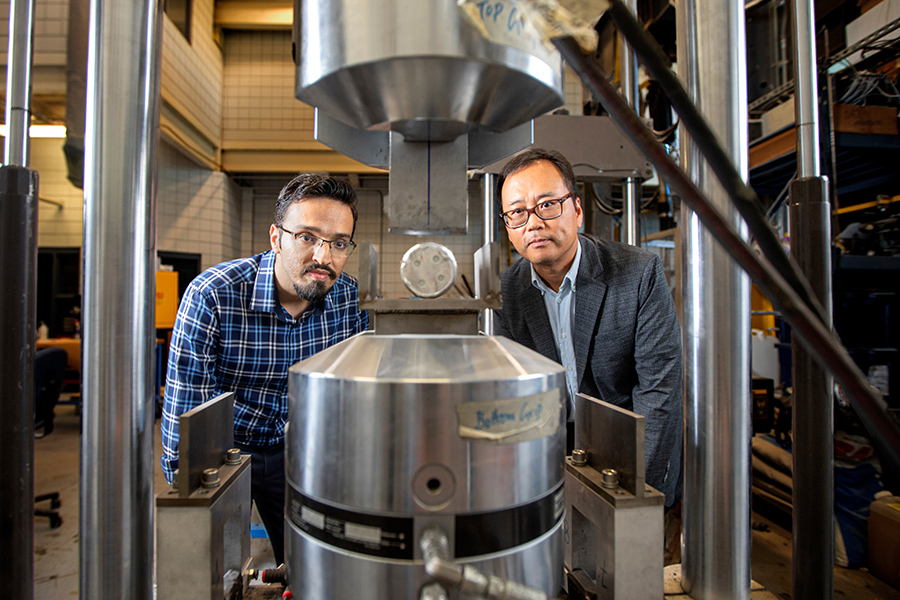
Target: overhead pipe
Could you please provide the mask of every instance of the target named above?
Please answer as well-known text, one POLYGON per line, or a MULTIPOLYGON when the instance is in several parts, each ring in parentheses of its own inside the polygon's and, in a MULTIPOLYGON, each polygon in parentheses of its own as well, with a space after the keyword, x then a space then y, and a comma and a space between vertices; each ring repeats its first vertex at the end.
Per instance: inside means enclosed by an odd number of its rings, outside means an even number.
POLYGON ((32 58, 33 50, 34 0, 11 0, 10 5, 5 118, 8 128, 5 144, 5 163, 0 169, 0 279, 3 283, 0 293, 0 314, 3 320, 0 330, 0 425, 0 454, 5 458, 0 474, 0 538, 5 541, 0 548, 0 579, 3 583, 4 596, 14 600, 32 600, 34 591, 34 401, 34 366, 36 331, 36 297, 38 190, 38 174, 29 168, 29 138, 32 58))
POLYGON ((94 0, 91 5, 87 79, 87 114, 85 132, 85 164, 83 336, 82 342, 84 407, 80 473, 80 596, 94 600, 151 599, 153 563, 153 395, 155 208, 160 78, 161 2, 150 0, 94 0))
MULTIPOLYGON (((794 507, 792 523, 792 596, 798 600, 832 598, 834 594, 834 501, 833 380, 828 371, 817 364, 801 342, 793 341, 792 449, 792 503, 794 507)), ((818 93, 814 6, 812 0, 792 0, 793 67, 796 149, 798 178, 790 186, 790 228, 791 252, 812 285, 817 298, 825 308, 825 326, 831 326, 831 214, 827 179, 820 176, 818 93)))
MULTIPOLYGON (((682 587, 693 599, 750 599, 750 405, 750 279, 688 206, 682 208, 682 334, 684 353, 685 456, 684 461, 682 587)), ((742 178, 747 177, 747 143, 745 19, 742 0, 686 1, 678 6, 678 53, 686 67, 681 73, 687 89, 742 178)), ((681 137, 684 167, 718 213, 745 239, 747 233, 742 218, 717 181, 711 166, 689 134, 681 137)))

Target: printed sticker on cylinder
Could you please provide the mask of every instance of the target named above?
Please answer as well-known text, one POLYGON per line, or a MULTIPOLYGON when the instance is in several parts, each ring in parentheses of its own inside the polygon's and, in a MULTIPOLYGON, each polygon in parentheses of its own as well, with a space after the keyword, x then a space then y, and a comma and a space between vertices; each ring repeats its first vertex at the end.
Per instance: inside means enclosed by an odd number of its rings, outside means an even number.
POLYGON ((522 398, 504 399, 457 404, 458 428, 459 437, 498 444, 516 444, 549 436, 557 433, 561 420, 562 399, 559 388, 543 393, 522 398))

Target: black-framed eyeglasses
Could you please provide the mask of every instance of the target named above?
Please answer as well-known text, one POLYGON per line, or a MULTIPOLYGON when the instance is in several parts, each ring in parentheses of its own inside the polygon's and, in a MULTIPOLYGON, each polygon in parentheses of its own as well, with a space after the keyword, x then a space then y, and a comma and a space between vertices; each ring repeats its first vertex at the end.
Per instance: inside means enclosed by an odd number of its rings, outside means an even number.
POLYGON ((563 203, 568 199, 575 197, 575 193, 570 193, 563 197, 556 199, 543 199, 537 205, 532 208, 517 208, 504 212, 499 213, 507 227, 513 229, 523 227, 527 222, 529 217, 532 213, 543 220, 550 220, 555 219, 561 216, 563 208, 563 203))
POLYGON ((324 244, 328 244, 333 255, 341 257, 348 257, 357 245, 353 240, 329 240, 315 236, 306 232, 293 232, 288 230, 281 226, 278 226, 283 232, 291 235, 296 242, 307 249, 314 252, 324 244))

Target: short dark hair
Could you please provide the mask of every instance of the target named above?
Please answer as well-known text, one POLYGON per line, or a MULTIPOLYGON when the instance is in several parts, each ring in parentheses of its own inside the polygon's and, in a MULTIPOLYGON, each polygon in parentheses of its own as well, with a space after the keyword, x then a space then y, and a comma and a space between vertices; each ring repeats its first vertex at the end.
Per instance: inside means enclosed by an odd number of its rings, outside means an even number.
POLYGON ((298 175, 287 184, 281 191, 276 202, 274 217, 274 223, 276 227, 282 227, 288 209, 292 204, 311 198, 328 198, 347 205, 351 210, 353 218, 353 231, 351 235, 355 234, 355 230, 358 218, 357 199, 356 193, 350 184, 341 180, 321 174, 311 173, 303 173, 298 175))
POLYGON ((569 193, 577 194, 577 185, 573 169, 568 160, 560 153, 554 150, 538 148, 530 148, 513 157, 513 158, 505 164, 499 176, 496 187, 496 198, 498 205, 502 207, 502 189, 507 178, 521 169, 539 161, 547 161, 554 165, 562 177, 569 193))

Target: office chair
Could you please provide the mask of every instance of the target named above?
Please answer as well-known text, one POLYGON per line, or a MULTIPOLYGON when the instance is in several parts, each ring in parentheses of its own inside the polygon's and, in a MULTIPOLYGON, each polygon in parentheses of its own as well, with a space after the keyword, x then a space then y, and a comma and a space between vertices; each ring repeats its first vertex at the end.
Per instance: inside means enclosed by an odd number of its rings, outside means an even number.
MULTIPOLYGON (((34 376, 35 380, 35 418, 34 423, 35 437, 39 438, 49 434, 53 431, 54 408, 58 400, 62 387, 67 361, 67 353, 64 349, 51 347, 37 350, 35 354, 34 376), (36 432, 42 430, 40 434, 36 432)), ((39 502, 50 501, 52 510, 46 510, 35 508, 34 516, 49 517, 51 528, 57 528, 63 523, 56 509, 60 506, 59 493, 54 492, 35 496, 35 503, 39 502)))

